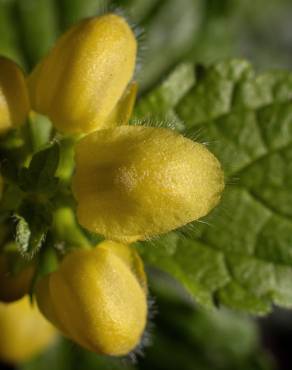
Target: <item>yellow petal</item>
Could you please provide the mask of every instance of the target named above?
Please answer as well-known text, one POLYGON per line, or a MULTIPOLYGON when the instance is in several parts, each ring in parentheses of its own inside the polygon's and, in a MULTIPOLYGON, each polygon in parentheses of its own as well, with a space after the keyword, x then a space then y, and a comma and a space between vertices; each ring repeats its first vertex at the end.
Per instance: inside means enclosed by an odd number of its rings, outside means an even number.
POLYGON ((135 275, 139 282, 139 283, 147 295, 148 288, 147 290, 147 280, 145 272, 143 263, 139 255, 135 250, 128 245, 107 240, 102 242, 98 245, 98 249, 96 249, 96 253, 101 248, 108 250, 114 253, 126 263, 127 265, 135 275))
POLYGON ((76 168, 73 180, 73 191, 77 201, 77 216, 80 224, 89 230, 103 235, 108 239, 124 242, 131 242, 139 239, 142 240, 174 229, 204 216, 212 210, 218 203, 224 186, 224 177, 220 164, 213 154, 203 145, 192 141, 172 130, 160 128, 137 126, 122 126, 113 129, 103 130, 90 134, 79 142, 76 149, 76 168))
POLYGON ((0 57, 0 134, 6 133, 9 129, 17 127, 24 123, 29 111, 29 99, 24 76, 22 70, 12 61, 3 57, 0 57))
POLYGON ((104 127, 108 117, 122 96, 133 75, 135 67, 136 50, 137 46, 134 34, 128 24, 122 17, 112 14, 86 19, 74 26, 61 37, 45 59, 43 59, 33 72, 28 81, 31 100, 33 109, 48 116, 59 131, 66 133, 87 133, 104 127))
POLYGON ((132 82, 127 89, 107 119, 105 125, 107 128, 111 128, 117 126, 124 125, 128 124, 129 121, 133 110, 136 98, 137 92, 137 84, 136 82, 132 82))
POLYGON ((5 362, 12 363, 20 363, 28 360, 45 349, 55 341, 56 337, 56 331, 50 323, 42 316, 37 307, 31 305, 28 296, 27 296, 16 302, 8 304, 0 303, 0 334, 1 338, 0 343, 0 359, 5 362))
MULTIPOLYGON (((115 243, 106 241, 93 250, 77 250, 67 255, 62 262, 58 271, 52 273, 39 284, 36 291, 38 304, 43 314, 70 338, 87 349, 98 353, 116 356, 127 354, 138 345, 146 325, 147 309, 147 303, 145 290, 146 280, 143 268, 143 272, 135 267, 137 263, 132 256, 136 253, 127 246, 116 245, 115 243)), ((138 254, 134 258, 139 259, 138 254)))

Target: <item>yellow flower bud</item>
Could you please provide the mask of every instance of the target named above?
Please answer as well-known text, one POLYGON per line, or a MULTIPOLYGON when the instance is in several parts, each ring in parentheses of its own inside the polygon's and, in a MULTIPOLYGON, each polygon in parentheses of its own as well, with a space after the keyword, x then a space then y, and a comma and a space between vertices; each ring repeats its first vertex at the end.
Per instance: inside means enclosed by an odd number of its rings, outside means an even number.
POLYGON ((38 305, 43 314, 53 323, 68 337, 87 349, 102 354, 115 356, 127 354, 138 345, 145 327, 147 314, 146 285, 146 279, 142 262, 136 252, 128 246, 106 241, 98 245, 95 249, 87 250, 77 250, 67 255, 62 262, 59 269, 43 278, 37 285, 36 294, 38 305))
POLYGON ((24 76, 22 70, 12 61, 3 57, 0 57, 0 134, 6 133, 9 129, 17 127, 24 123, 29 111, 29 99, 24 76))
POLYGON ((55 46, 36 68, 29 79, 29 89, 33 109, 48 116, 59 131, 66 133, 87 133, 103 127, 106 123, 107 118, 114 109, 124 92, 134 73, 136 52, 137 47, 135 37, 130 27, 122 17, 111 14, 84 20, 71 28, 58 40, 55 46))
POLYGON ((8 304, 0 303, 0 359, 5 362, 12 363, 20 363, 28 360, 42 351, 52 344, 56 338, 56 331, 52 325, 46 321, 39 311, 36 306, 32 306, 28 297, 27 296, 16 302, 8 304))
POLYGON ((217 205, 224 187, 224 176, 219 162, 207 149, 204 145, 192 141, 172 130, 160 128, 137 126, 123 126, 112 129, 103 130, 90 134, 79 142, 76 149, 76 169, 73 179, 73 191, 78 203, 77 210, 77 216, 81 225, 92 231, 103 235, 109 239, 124 242, 129 242, 146 239, 152 236, 167 232, 206 215, 213 208, 217 205))
MULTIPOLYGON (((15 301, 21 298, 25 295, 29 293, 29 291, 34 273, 35 267, 33 263, 29 263, 25 266, 22 267, 18 273, 13 273, 10 269, 9 262, 8 258, 14 258, 14 256, 9 256, 6 254, 1 254, 0 257, 0 301, 6 302, 10 302, 15 301)), ((20 258, 15 256, 15 263, 20 258)))

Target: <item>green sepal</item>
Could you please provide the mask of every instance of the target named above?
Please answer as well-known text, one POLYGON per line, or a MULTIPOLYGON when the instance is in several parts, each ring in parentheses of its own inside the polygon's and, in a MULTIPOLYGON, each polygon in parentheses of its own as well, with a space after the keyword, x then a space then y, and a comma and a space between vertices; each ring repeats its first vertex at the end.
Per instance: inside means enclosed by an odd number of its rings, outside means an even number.
POLYGON ((43 193, 47 195, 53 195, 56 191, 59 180, 55 176, 59 163, 60 153, 59 144, 55 142, 47 148, 36 153, 32 158, 28 168, 25 167, 21 169, 19 177, 20 177, 20 186, 23 191, 28 192, 32 192, 43 193))
POLYGON ((47 232, 51 226, 52 222, 52 210, 48 204, 47 205, 27 202, 21 206, 20 213, 14 215, 16 223, 15 232, 15 241, 17 244, 22 255, 30 260, 40 249, 45 240, 47 232))

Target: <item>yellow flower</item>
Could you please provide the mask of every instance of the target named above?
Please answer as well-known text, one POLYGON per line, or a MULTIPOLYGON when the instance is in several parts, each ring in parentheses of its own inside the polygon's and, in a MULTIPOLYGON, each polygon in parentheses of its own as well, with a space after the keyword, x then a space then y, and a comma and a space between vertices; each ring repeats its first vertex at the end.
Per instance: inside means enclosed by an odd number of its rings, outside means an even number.
POLYGON ((135 37, 131 29, 122 17, 111 14, 84 20, 71 28, 58 40, 55 46, 46 57, 37 66, 28 81, 31 100, 33 109, 49 117, 57 129, 64 133, 87 133, 104 127, 108 118, 122 96, 133 75, 135 67, 136 50, 137 46, 135 37))
POLYGON ((0 57, 0 134, 6 133, 9 129, 17 127, 24 123, 29 111, 29 99, 24 76, 22 70, 13 62, 3 57, 0 57))
POLYGON ((172 130, 167 129, 137 126, 122 126, 113 129, 103 130, 88 135, 77 144, 76 153, 76 169, 73 179, 73 192, 77 200, 77 216, 81 225, 92 231, 103 235, 108 239, 124 242, 129 242, 146 239, 152 236, 167 232, 204 216, 217 205, 224 187, 224 179, 220 164, 204 145, 192 141, 172 130))
POLYGON ((28 360, 40 352, 46 349, 49 345, 53 343, 56 337, 56 331, 51 324, 46 321, 36 307, 31 305, 28 296, 27 296, 16 302, 8 304, 0 303, 0 359, 5 362, 12 363, 20 363, 28 360))
POLYGON ((25 295, 29 293, 29 291, 35 269, 34 263, 29 263, 25 266, 17 273, 14 274, 10 269, 9 262, 9 258, 13 258, 14 264, 19 262, 19 258, 16 254, 8 253, 11 255, 10 257, 6 254, 2 253, 0 256, 0 301, 6 302, 10 302, 15 301, 21 298, 25 295))
POLYGON ((67 255, 62 262, 59 269, 43 278, 37 285, 36 294, 38 305, 43 314, 53 323, 68 337, 87 349, 101 354, 114 355, 125 355, 138 345, 145 327, 147 314, 146 285, 146 279, 142 262, 136 252, 128 246, 106 241, 98 245, 95 249, 87 250, 77 250, 67 255))

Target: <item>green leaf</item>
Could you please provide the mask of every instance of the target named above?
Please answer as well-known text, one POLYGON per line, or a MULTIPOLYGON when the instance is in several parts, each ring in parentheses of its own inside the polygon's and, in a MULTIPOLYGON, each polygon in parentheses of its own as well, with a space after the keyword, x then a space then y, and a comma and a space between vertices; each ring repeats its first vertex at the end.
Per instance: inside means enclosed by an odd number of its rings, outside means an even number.
MULTIPOLYGON (((162 100, 168 98, 159 87, 138 103, 136 114, 141 119, 142 108, 151 102, 151 109, 158 112, 158 120, 171 112, 185 128, 185 134, 191 138, 199 135, 200 141, 209 143, 209 148, 220 160, 225 170, 227 187, 221 204, 206 219, 183 228, 175 234, 177 239, 171 243, 167 236, 158 241, 154 241, 141 248, 146 261, 170 273, 180 280, 197 301, 204 305, 223 305, 253 313, 262 314, 271 310, 273 303, 285 307, 292 307, 292 167, 292 73, 284 71, 267 72, 257 75, 248 62, 240 60, 230 60, 207 67, 197 66, 193 85, 173 104, 160 105, 162 100), (158 242, 165 247, 157 247, 158 242), (156 91, 162 92, 162 98, 156 91)), ((174 80, 173 91, 184 85, 187 81, 175 81, 172 74, 164 84, 174 80)))
POLYGON ((36 153, 33 157, 28 168, 23 168, 20 173, 20 179, 21 187, 24 191, 33 192, 40 192, 48 194, 53 194, 57 188, 58 180, 55 176, 59 163, 60 155, 59 143, 55 143, 47 148, 36 153))
POLYGON ((16 232, 15 239, 18 244, 19 245, 22 252, 23 253, 24 253, 28 250, 28 246, 31 234, 31 232, 28 224, 24 218, 18 215, 15 215, 16 221, 17 219, 16 232))
POLYGON ((183 238, 175 233, 171 233, 155 241, 142 243, 141 253, 145 260, 152 265, 166 271, 183 283, 183 284, 195 297, 199 303, 208 307, 212 307, 213 303, 213 294, 219 289, 227 284, 230 280, 229 274, 225 264, 224 255, 219 251, 206 248, 204 244, 191 239, 183 238))
POLYGON ((150 122, 159 119, 162 125, 166 121, 167 124, 173 124, 179 131, 185 127, 173 109, 179 101, 195 83, 195 74, 194 65, 185 63, 178 66, 167 79, 163 82, 149 94, 141 100, 139 102, 136 108, 131 122, 134 123, 146 120, 150 122))
POLYGON ((38 252, 45 240, 47 231, 48 231, 52 223, 52 211, 49 205, 38 204, 34 202, 28 202, 23 204, 20 210, 20 214, 15 214, 16 224, 15 240, 18 245, 20 252, 27 258, 31 258, 38 252))

